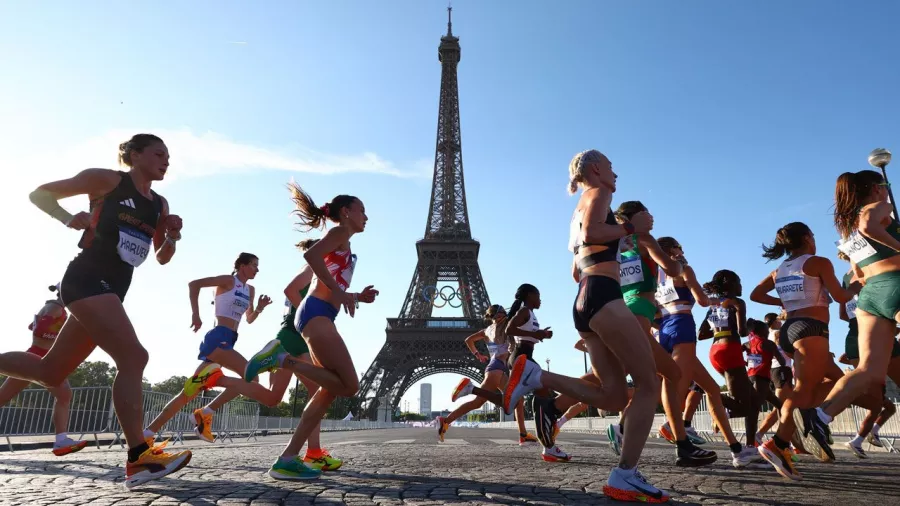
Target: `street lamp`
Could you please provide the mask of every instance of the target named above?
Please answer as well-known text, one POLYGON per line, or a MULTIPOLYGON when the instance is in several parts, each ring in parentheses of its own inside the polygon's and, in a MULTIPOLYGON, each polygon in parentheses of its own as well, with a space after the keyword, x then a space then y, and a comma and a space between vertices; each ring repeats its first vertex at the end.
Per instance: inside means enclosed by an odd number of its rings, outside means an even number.
POLYGON ((868 161, 871 166, 879 168, 881 170, 888 192, 889 197, 894 211, 894 218, 898 219, 897 205, 893 196, 891 188, 888 182, 885 168, 891 162, 891 152, 884 148, 878 148, 869 153, 868 161))
POLYGON ((548 357, 546 360, 547 368, 547 372, 550 372, 550 360, 548 357))

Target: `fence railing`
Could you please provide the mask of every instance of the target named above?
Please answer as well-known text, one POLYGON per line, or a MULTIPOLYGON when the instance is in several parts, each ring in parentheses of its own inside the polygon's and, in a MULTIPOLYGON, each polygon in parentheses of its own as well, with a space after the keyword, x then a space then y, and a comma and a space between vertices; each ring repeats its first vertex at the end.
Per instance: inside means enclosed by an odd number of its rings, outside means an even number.
MULTIPOLYGON (((80 387, 72 389, 67 432, 82 438, 90 435, 100 449, 100 434, 111 434, 110 448, 117 443, 124 447, 124 437, 113 405, 111 387, 80 387)), ((14 450, 12 438, 22 436, 46 436, 55 434, 53 415, 55 399, 46 389, 25 389, 6 405, 0 407, 0 436, 5 437, 10 450, 14 450)), ((213 420, 212 429, 217 441, 233 440, 235 436, 245 436, 247 440, 255 439, 260 432, 273 433, 291 433, 299 422, 299 418, 278 417, 259 417, 259 403, 243 401, 229 401, 217 412, 213 420)), ((183 443, 185 434, 193 433, 195 425, 193 412, 210 401, 211 397, 198 396, 191 400, 168 421, 158 433, 161 437, 170 439, 170 444, 183 443)), ((402 423, 334 420, 322 420, 322 431, 333 431, 394 428, 408 426, 402 423)), ((143 428, 162 412, 172 396, 161 392, 143 391, 143 428)))

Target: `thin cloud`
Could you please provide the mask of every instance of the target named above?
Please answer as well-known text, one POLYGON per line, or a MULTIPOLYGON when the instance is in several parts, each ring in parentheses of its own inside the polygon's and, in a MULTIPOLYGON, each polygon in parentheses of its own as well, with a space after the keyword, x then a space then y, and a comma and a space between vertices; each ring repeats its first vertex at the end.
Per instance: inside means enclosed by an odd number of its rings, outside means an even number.
MULTIPOLYGON (((431 176, 424 172, 422 160, 411 161, 402 169, 375 153, 343 154, 324 153, 305 147, 288 147, 280 148, 256 145, 233 140, 213 132, 198 134, 189 129, 168 130, 164 129, 145 129, 163 138, 171 154, 171 170, 165 182, 186 178, 204 177, 224 173, 240 173, 276 171, 330 175, 353 173, 366 173, 405 178, 421 178, 431 176)), ((24 173, 38 176, 43 181, 72 174, 81 168, 94 167, 117 168, 117 146, 138 130, 115 130, 51 152, 44 152, 25 160, 15 160, 12 166, 24 169, 24 173)))

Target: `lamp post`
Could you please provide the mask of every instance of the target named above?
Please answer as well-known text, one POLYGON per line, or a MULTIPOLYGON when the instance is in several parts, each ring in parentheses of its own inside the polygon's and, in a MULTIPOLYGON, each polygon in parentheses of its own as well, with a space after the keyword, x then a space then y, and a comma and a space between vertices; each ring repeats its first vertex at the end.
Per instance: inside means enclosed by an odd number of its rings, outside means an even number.
POLYGON ((879 168, 881 170, 884 180, 887 185, 887 190, 894 212, 894 219, 898 218, 897 206, 886 174, 886 166, 891 162, 891 152, 884 148, 878 148, 869 153, 868 161, 871 166, 879 168))
POLYGON ((547 372, 550 372, 550 360, 548 357, 546 360, 547 370, 547 372))

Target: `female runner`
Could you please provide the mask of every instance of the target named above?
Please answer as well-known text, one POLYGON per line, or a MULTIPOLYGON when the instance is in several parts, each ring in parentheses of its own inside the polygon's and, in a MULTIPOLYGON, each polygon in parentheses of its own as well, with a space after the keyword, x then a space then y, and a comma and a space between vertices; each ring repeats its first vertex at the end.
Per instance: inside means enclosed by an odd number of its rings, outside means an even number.
POLYGON ((574 255, 572 269, 573 277, 579 288, 573 307, 575 325, 588 350, 593 368, 594 382, 545 371, 522 355, 515 362, 504 397, 504 409, 507 413, 526 394, 543 386, 593 406, 610 411, 622 411, 628 402, 626 369, 635 383, 634 393, 624 424, 629 437, 624 439, 618 465, 611 472, 603 494, 618 500, 660 503, 668 501, 669 495, 653 486, 637 471, 638 461, 650 431, 659 394, 659 384, 650 343, 633 314, 624 303, 619 280, 619 265, 617 259, 621 239, 634 234, 647 235, 652 228, 652 217, 646 212, 636 213, 627 224, 618 224, 610 206, 616 186, 616 175, 609 160, 597 150, 591 150, 576 154, 569 166, 569 192, 574 194, 579 188, 583 189, 570 226, 570 249, 574 255))
POLYGON ((60 299, 74 318, 67 320, 49 352, 42 358, 29 353, 13 352, 0 355, 0 373, 52 387, 60 385, 98 346, 112 358, 118 371, 113 384, 113 404, 129 447, 125 469, 127 489, 182 469, 191 459, 190 451, 166 453, 159 448, 151 448, 142 437, 142 377, 149 355, 140 342, 122 304, 131 282, 134 269, 142 264, 149 255, 152 242, 157 261, 164 266, 176 252, 175 244, 181 237, 182 219, 170 213, 167 201, 151 189, 152 181, 162 181, 169 167, 169 152, 160 138, 150 134, 138 134, 119 146, 119 162, 131 169, 125 172, 102 169, 86 169, 72 178, 44 184, 30 194, 30 199, 37 207, 69 228, 84 231, 79 246, 82 251, 70 263, 60 284, 60 299), (58 200, 78 195, 89 195, 91 212, 81 212, 73 216, 59 205, 58 200))
POLYGON ((358 293, 347 293, 356 263, 356 256, 351 253, 350 240, 353 235, 364 231, 367 220, 364 205, 358 198, 341 194, 320 208, 297 184, 291 183, 290 188, 300 223, 311 229, 324 227, 327 220, 338 224, 303 255, 315 277, 309 294, 302 302, 297 312, 295 326, 308 345, 314 363, 310 364, 291 357, 281 343, 270 343, 248 362, 243 378, 249 382, 263 371, 285 368, 307 378, 320 386, 307 403, 292 439, 268 472, 271 477, 281 480, 317 479, 322 472, 306 465, 297 455, 315 430, 336 396, 352 397, 359 389, 359 380, 351 357, 343 339, 335 327, 334 320, 342 307, 352 318, 359 302, 372 303, 379 292, 369 285, 358 293))
POLYGON ((874 382, 881 382, 889 370, 897 325, 900 320, 900 222, 892 213, 892 207, 888 200, 887 184, 878 172, 866 170, 855 173, 847 172, 838 177, 835 192, 834 224, 841 237, 838 247, 849 257, 857 276, 866 282, 859 293, 857 306, 859 366, 839 380, 824 402, 811 417, 813 434, 827 432, 827 424, 874 382))
MULTIPOLYGON (((46 301, 43 306, 35 316, 28 328, 32 333, 32 346, 26 352, 41 357, 45 356, 52 346, 68 316, 63 304, 59 297, 59 285, 51 285, 48 290, 57 293, 57 298, 46 301)), ((68 437, 67 432, 69 413, 69 408, 72 395, 71 388, 66 380, 57 387, 47 388, 56 400, 52 413, 52 419, 56 433, 54 445, 52 451, 57 456, 62 456, 80 451, 87 445, 88 441, 75 441, 68 437)), ((5 380, 0 388, 0 406, 7 404, 29 385, 29 381, 10 377, 5 380)))
MULTIPOLYGON (((772 261, 787 255, 786 260, 774 271, 763 279, 751 294, 751 300, 758 303, 783 306, 787 316, 779 335, 781 349, 794 359, 795 386, 792 395, 785 400, 781 410, 779 427, 773 438, 758 448, 759 452, 783 477, 799 480, 800 476, 793 464, 787 446, 796 426, 793 416, 796 407, 807 420, 817 398, 824 398, 824 395, 843 374, 833 360, 829 350, 828 331, 830 295, 842 304, 851 300, 854 293, 843 288, 835 275, 833 265, 827 258, 816 256, 816 242, 812 232, 804 223, 794 222, 779 229, 773 246, 765 246, 763 256, 772 261), (774 289, 780 297, 767 295, 774 289)), ((828 443, 829 435, 824 431, 812 431, 816 444, 810 449, 823 461, 834 460, 834 455, 828 443)))

